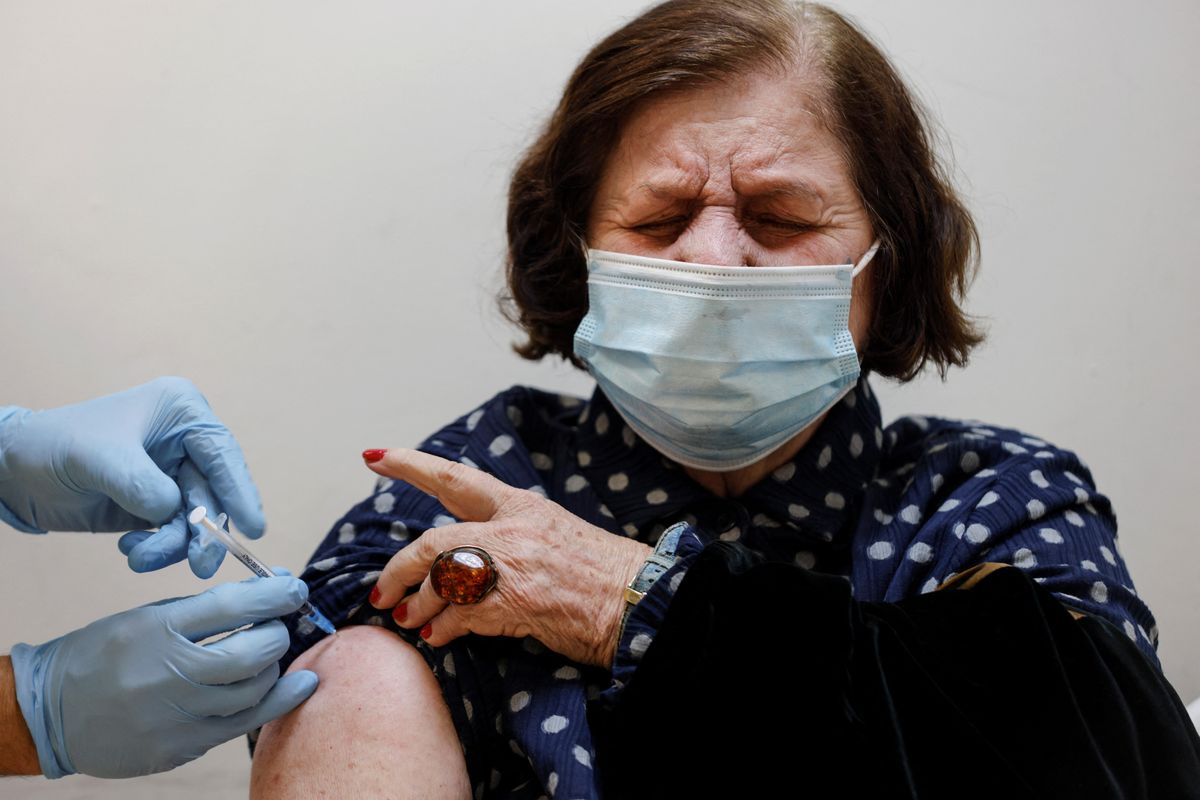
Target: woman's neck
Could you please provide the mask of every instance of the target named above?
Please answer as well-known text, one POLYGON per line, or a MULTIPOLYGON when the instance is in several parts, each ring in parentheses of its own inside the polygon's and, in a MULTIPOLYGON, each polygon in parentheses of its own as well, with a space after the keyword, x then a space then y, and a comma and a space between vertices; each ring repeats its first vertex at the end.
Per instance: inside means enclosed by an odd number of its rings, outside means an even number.
POLYGON ((791 460, 808 442, 823 422, 828 411, 782 446, 758 461, 738 469, 724 472, 710 471, 685 466, 684 470, 694 481, 718 497, 739 497, 779 467, 791 460))

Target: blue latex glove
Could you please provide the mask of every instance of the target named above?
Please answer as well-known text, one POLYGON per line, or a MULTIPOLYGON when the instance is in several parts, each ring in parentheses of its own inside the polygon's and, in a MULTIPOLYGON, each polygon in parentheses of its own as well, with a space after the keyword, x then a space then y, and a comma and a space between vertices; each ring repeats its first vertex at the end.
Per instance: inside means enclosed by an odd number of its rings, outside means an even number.
POLYGON ((318 676, 306 670, 279 677, 278 660, 289 647, 289 633, 280 621, 262 622, 297 609, 307 597, 306 584, 292 577, 275 577, 221 585, 195 596, 153 604, 111 616, 40 646, 17 645, 11 653, 18 701, 37 748, 41 770, 52 779, 77 772, 105 778, 131 777, 168 770, 197 758, 212 747, 246 733, 291 710, 315 691, 318 676), (207 637, 253 623, 261 623, 206 645, 194 644, 207 637))
POLYGON ((151 571, 189 557, 193 571, 204 579, 216 572, 225 551, 217 542, 201 548, 197 530, 189 530, 185 511, 196 505, 205 505, 213 516, 225 511, 244 534, 257 539, 266 528, 261 503, 240 449, 231 433, 219 422, 196 387, 183 378, 161 378, 126 391, 69 406, 37 412, 11 407, 0 410, 0 520, 26 532, 67 531, 131 531, 118 542, 134 571, 151 571), (162 525, 158 531, 132 530, 162 525))

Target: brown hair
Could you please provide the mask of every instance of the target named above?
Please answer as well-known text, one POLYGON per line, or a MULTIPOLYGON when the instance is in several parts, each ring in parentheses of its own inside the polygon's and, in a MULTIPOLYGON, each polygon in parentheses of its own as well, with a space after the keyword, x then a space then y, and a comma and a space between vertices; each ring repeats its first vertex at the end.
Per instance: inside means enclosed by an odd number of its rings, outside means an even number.
POLYGON ((849 172, 882 245, 872 264, 873 316, 863 369, 908 381, 932 360, 943 376, 950 365, 962 365, 983 336, 960 306, 978 262, 978 235, 972 219, 954 191, 934 151, 930 126, 919 106, 882 52, 846 18, 823 5, 782 0, 669 0, 646 11, 596 45, 574 71, 548 124, 520 161, 510 187, 507 219, 509 246, 507 272, 509 295, 501 298, 505 313, 525 330, 529 340, 513 349, 534 361, 554 352, 582 367, 573 352, 573 334, 588 308, 584 240, 589 210, 604 167, 630 114, 650 97, 711 84, 764 69, 788 70, 805 65, 816 82, 820 116, 842 144, 849 172))

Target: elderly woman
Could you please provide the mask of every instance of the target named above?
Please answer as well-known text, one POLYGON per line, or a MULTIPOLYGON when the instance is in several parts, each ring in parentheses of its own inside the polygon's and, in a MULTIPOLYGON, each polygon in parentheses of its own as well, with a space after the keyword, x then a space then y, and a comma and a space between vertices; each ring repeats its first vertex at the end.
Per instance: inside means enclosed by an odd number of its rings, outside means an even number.
MULTIPOLYGON (((529 337, 517 351, 531 360, 555 354, 589 370, 599 386, 588 402, 518 386, 501 393, 409 450, 369 450, 363 457, 381 477, 374 494, 334 525, 302 576, 342 631, 330 640, 302 631, 292 644, 292 669, 316 669, 323 687, 302 709, 262 730, 251 789, 259 797, 597 797, 605 779, 614 796, 704 788, 681 774, 763 788, 762 764, 809 776, 796 785, 812 788, 845 751, 887 753, 873 788, 915 797, 940 755, 1026 793, 1103 784, 1109 749, 1098 744, 1080 756, 1076 744, 1107 722, 1092 705, 1130 706, 1120 693, 1144 690, 1171 725, 1181 709, 1156 669, 1156 628, 1117 551, 1111 507, 1075 454, 1014 430, 944 419, 904 418, 885 428, 867 373, 907 381, 927 366, 962 365, 981 337, 959 305, 976 258, 976 230, 934 155, 925 121, 885 56, 851 23, 822 5, 766 1, 676 0, 654 7, 594 47, 571 77, 553 118, 519 165, 510 190, 508 279, 514 316, 529 337), (1060 722, 1061 748, 1101 777, 1064 777, 1037 755, 1060 722), (1086 684, 1077 715, 1053 704, 1086 684), (1010 727, 992 730, 980 704, 1010 727)), ((1149 772, 1154 747, 1121 741, 1133 775, 1149 772)), ((1195 733, 1177 739, 1195 762, 1195 733)), ((868 785, 848 774, 844 787, 868 785)))

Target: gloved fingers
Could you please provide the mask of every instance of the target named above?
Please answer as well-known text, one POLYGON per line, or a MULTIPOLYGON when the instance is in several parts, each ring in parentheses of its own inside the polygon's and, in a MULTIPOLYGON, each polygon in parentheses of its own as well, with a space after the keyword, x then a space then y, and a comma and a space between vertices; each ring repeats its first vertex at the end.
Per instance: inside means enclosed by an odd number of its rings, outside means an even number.
MULTIPOLYGON (((189 530, 188 557, 193 573, 204 580, 215 574, 227 552, 224 545, 207 533, 203 525, 192 525, 184 520, 189 530)), ((203 475, 189 459, 185 459, 180 466, 178 474, 179 484, 183 491, 185 502, 185 515, 198 506, 204 506, 207 511, 207 516, 215 521, 223 511, 214 496, 210 485, 203 475)))
POLYGON ((191 641, 197 641, 247 625, 273 619, 297 610, 307 598, 308 587, 299 579, 288 577, 265 578, 254 578, 238 583, 221 584, 200 594, 185 598, 167 606, 162 610, 173 629, 191 641))
POLYGON ((174 481, 160 469, 142 447, 112 447, 106 443, 103 447, 84 447, 72 455, 69 469, 72 480, 83 490, 97 492, 106 496, 131 515, 151 525, 161 524, 180 508, 181 494, 174 481))
POLYGON ((285 675, 276 682, 274 686, 257 706, 228 717, 221 721, 221 727, 226 740, 252 731, 292 710, 310 696, 317 689, 318 677, 313 671, 300 670, 285 675))
POLYGON ((173 596, 175 597, 164 598, 149 602, 137 607, 139 608, 145 608, 163 605, 175 602, 183 599, 187 596, 173 596))
POLYGON ((223 426, 206 406, 196 411, 203 419, 194 422, 184 435, 184 446, 191 460, 207 480, 215 495, 240 531, 250 538, 260 538, 265 530, 265 520, 259 493, 250 476, 242 450, 229 430, 223 426))
POLYGON ((208 685, 219 685, 232 684, 253 677, 277 662, 287 651, 291 640, 286 627, 279 620, 272 620, 234 633, 217 641, 196 648, 190 648, 186 664, 177 665, 181 672, 195 682, 208 685))
POLYGON ((182 560, 188 555, 188 524, 182 513, 173 518, 156 532, 140 531, 133 531, 123 536, 118 545, 127 556, 129 566, 133 571, 141 573, 157 570, 182 560), (125 547, 132 544, 126 553, 125 547))
POLYGON ((147 539, 154 535, 154 531, 142 530, 134 530, 122 535, 118 541, 118 549, 124 555, 128 556, 133 549, 147 539))
POLYGON ((188 704, 187 711, 195 715, 205 717, 228 717, 258 705, 275 684, 281 674, 278 662, 274 662, 257 674, 235 683, 207 687, 188 704))

